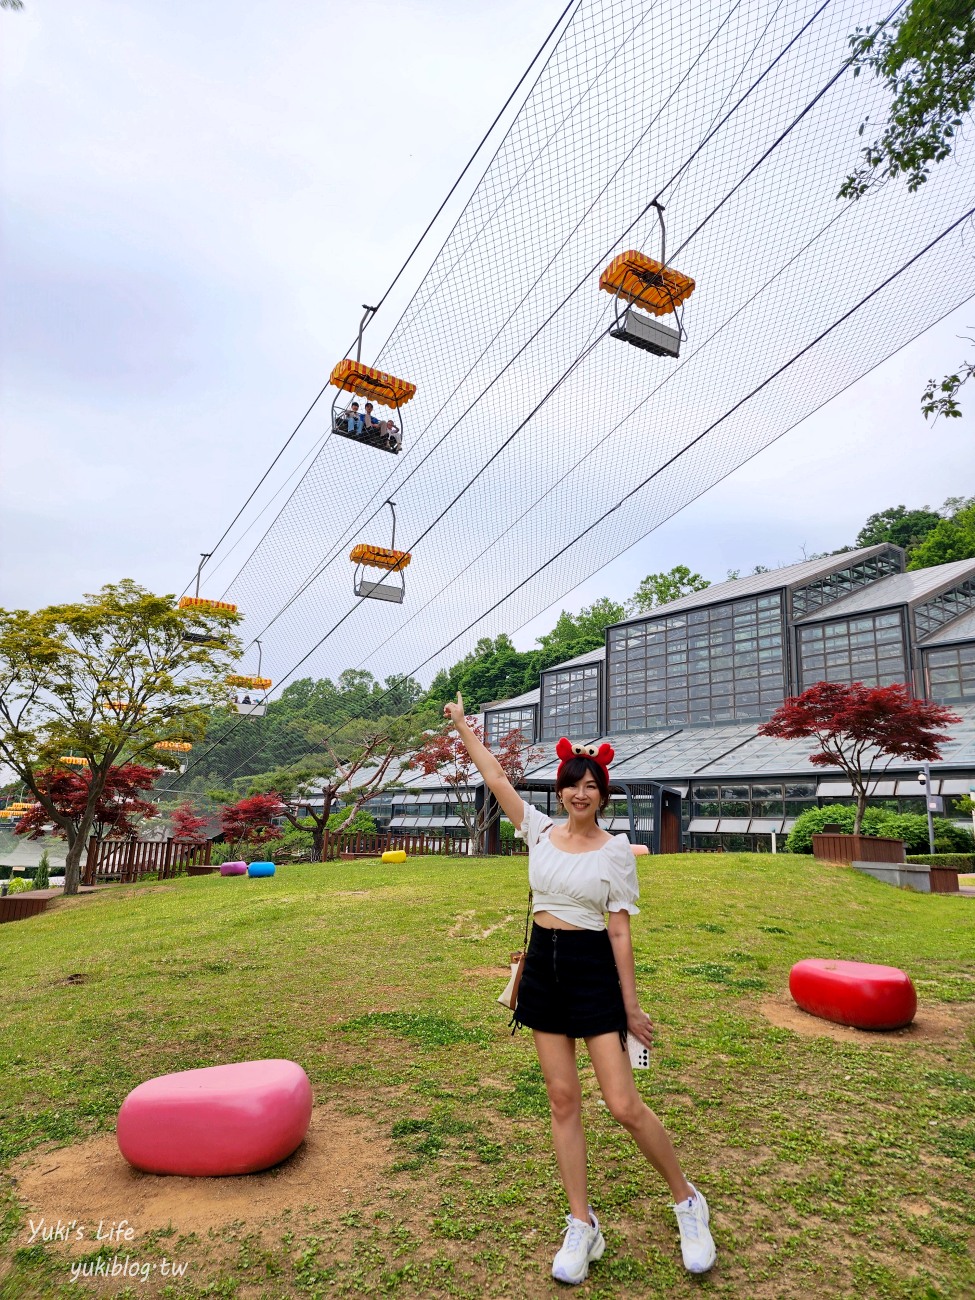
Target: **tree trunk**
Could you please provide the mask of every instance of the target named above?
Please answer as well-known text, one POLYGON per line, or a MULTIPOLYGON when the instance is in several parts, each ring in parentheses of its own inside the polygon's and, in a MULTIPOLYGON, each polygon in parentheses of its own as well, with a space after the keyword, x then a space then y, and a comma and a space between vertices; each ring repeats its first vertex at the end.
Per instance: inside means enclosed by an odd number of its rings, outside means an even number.
POLYGON ((864 815, 866 808, 867 796, 865 786, 855 784, 853 790, 856 800, 856 810, 853 831, 854 835, 860 835, 864 815))
POLYGON ((65 879, 63 889, 64 895, 77 895, 80 887, 81 865, 81 859, 88 840, 77 833, 71 842, 70 838, 65 861, 65 879))

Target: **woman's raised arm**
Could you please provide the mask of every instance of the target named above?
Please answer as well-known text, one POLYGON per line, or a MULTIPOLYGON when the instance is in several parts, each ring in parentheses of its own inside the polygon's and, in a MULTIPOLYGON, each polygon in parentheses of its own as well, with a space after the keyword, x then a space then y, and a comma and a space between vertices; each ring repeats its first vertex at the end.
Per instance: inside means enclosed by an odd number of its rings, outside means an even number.
POLYGON ((460 692, 458 692, 457 701, 447 703, 444 707, 444 714, 453 724, 480 774, 500 805, 503 812, 517 829, 521 827, 524 817, 524 802, 512 785, 494 754, 481 742, 468 725, 460 692))

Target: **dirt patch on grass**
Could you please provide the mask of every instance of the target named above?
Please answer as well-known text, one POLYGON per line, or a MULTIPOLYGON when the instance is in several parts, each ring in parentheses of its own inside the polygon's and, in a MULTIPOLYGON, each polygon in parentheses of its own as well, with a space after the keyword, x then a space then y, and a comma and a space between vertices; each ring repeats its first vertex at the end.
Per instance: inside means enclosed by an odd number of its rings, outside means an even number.
MULTIPOLYGON (((125 1219, 136 1235, 121 1245, 131 1250, 147 1232, 173 1227, 181 1235, 196 1234, 201 1237, 241 1221, 250 1233, 273 1227, 286 1213, 331 1218, 358 1207, 367 1191, 379 1185, 394 1154, 370 1122, 316 1106, 305 1141, 289 1159, 270 1170, 255 1174, 220 1178, 196 1178, 149 1175, 133 1169, 120 1154, 114 1134, 104 1134, 71 1147, 35 1152, 11 1165, 15 1193, 36 1226, 42 1217, 48 1225, 76 1223, 85 1236, 67 1244, 72 1253, 86 1253, 97 1247, 96 1232, 101 1221, 104 1235, 125 1219)), ((24 1239, 15 1244, 29 1245, 30 1225, 25 1223, 24 1239)))
POLYGON ((862 1030, 833 1023, 801 1010, 787 993, 763 1000, 759 1005, 759 1010, 772 1025, 809 1037, 828 1037, 839 1042, 851 1042, 867 1047, 893 1042, 944 1045, 956 1042, 963 1033, 970 1016, 965 1017, 953 1009, 929 1004, 919 1007, 913 1023, 902 1029, 890 1031, 862 1030))

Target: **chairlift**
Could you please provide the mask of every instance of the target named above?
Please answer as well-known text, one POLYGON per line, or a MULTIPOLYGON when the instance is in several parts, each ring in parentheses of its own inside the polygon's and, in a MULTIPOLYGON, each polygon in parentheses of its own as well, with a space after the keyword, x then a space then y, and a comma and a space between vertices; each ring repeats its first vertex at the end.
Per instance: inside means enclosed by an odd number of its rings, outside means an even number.
POLYGON ((266 702, 263 698, 258 700, 251 700, 249 693, 254 692, 266 693, 273 685, 272 679, 261 676, 262 656, 262 643, 257 638, 255 642, 258 648, 258 656, 257 675, 230 674, 224 679, 229 687, 246 692, 243 697, 235 695, 233 705, 238 713, 247 716, 264 716, 266 712, 266 702))
POLYGON ((192 743, 179 741, 161 741, 153 745, 154 750, 167 753, 178 753, 182 754, 190 752, 193 747, 192 743))
POLYGON ((88 760, 83 757, 71 755, 63 755, 58 759, 59 763, 70 766, 83 767, 88 765, 88 760))
POLYGON ((396 412, 416 395, 415 384, 361 363, 362 331, 377 309, 364 304, 365 313, 360 323, 355 360, 345 359, 336 364, 330 375, 330 382, 337 390, 331 408, 332 431, 339 436, 394 454, 399 454, 403 443, 403 421, 400 415, 398 425, 389 414, 381 418, 343 397, 343 392, 364 399, 365 403, 396 412))
MULTIPOLYGON (((199 593, 202 569, 212 553, 201 553, 201 560, 196 573, 194 596, 182 596, 177 604, 179 609, 192 609, 202 614, 211 613, 237 613, 237 605, 232 603, 200 597, 199 593)), ((192 644, 212 645, 222 649, 223 642, 209 634, 185 631, 181 639, 192 644)))
POLYGON ((392 515, 392 536, 390 549, 363 543, 357 544, 350 553, 350 561, 357 565, 354 577, 354 592, 357 597, 403 603, 405 595, 405 582, 404 571, 412 558, 411 553, 395 550, 395 535, 396 525, 395 502, 387 499, 392 515), (399 576, 399 583, 366 580, 364 572, 366 568, 375 568, 399 576))
POLYGON ((684 331, 677 311, 694 290, 696 281, 666 264, 666 248, 662 206, 655 201, 661 232, 661 257, 659 261, 641 252, 631 250, 617 255, 601 273, 599 287, 616 298, 616 314, 610 337, 620 339, 656 355, 678 358, 684 331), (676 328, 651 318, 672 315, 678 324, 676 328))

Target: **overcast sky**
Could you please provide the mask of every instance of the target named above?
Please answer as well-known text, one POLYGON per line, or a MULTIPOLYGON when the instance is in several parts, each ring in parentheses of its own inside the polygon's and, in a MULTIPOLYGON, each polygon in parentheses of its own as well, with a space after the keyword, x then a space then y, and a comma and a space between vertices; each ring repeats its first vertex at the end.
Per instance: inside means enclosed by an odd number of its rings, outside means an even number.
MULTIPOLYGON (((0 604, 29 607, 72 598, 126 575, 162 592, 182 590, 201 550, 210 549, 345 350, 365 300, 385 287, 562 8, 560 3, 294 3, 283 6, 224 0, 195 3, 29 0, 23 13, 2 12, 3 343, 0 604)), ((868 514, 891 504, 938 506, 947 496, 975 493, 970 419, 924 423, 918 404, 926 379, 956 366, 975 327, 975 305, 969 303, 626 553, 515 637, 526 646, 561 607, 577 608, 604 594, 625 598, 645 573, 685 563, 717 581, 731 569, 784 563, 852 541, 868 514)), ((278 484, 322 436, 319 420, 297 437, 273 483, 278 484)), ((413 287, 439 244, 432 243, 405 286, 413 287)))

